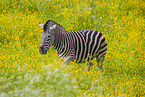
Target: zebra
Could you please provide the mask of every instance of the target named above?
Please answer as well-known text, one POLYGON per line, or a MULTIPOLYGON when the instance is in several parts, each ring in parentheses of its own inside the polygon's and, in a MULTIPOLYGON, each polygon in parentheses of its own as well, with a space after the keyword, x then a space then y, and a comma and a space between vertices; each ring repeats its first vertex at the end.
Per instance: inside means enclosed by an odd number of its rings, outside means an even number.
POLYGON ((88 62, 88 70, 90 70, 90 68, 93 64, 89 61, 91 60, 95 57, 97 60, 98 64, 98 68, 101 69, 102 69, 102 65, 106 54, 107 48, 107 43, 104 37, 101 32, 92 30, 88 30, 72 31, 66 31, 61 25, 57 23, 52 20, 48 20, 45 24, 45 25, 39 22, 40 27, 44 28, 43 29, 43 31, 41 34, 42 38, 41 45, 39 49, 39 53, 42 54, 47 54, 47 50, 52 46, 57 50, 57 54, 60 58, 62 61, 62 58, 65 64, 66 64, 72 61, 79 62, 88 62))

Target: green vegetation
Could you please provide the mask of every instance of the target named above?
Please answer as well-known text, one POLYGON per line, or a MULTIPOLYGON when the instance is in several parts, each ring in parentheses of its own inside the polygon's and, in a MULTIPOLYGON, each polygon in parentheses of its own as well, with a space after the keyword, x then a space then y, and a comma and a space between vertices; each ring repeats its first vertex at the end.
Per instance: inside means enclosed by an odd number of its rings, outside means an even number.
MULTIPOLYGON (((145 32, 145 20, 144 8, 145 3, 144 0, 2 0, 0 3, 0 31, 0 73, 0 97, 11 97, 15 96, 22 97, 46 97, 44 96, 51 97, 90 97, 94 96, 99 97, 140 97, 145 95, 145 74, 145 54, 145 32), (98 71, 97 65, 94 65, 89 72, 85 70, 87 69, 86 63, 76 63, 72 62, 67 65, 62 65, 63 61, 62 63, 57 55, 55 50, 51 47, 48 52, 48 54, 43 56, 39 54, 39 48, 41 41, 41 34, 42 30, 39 26, 38 21, 40 21, 44 24, 49 19, 53 20, 62 25, 67 31, 72 30, 96 30, 102 32, 106 39, 108 44, 108 49, 106 57, 104 63, 103 72, 98 71)), ((96 60, 93 60, 93 63, 96 64, 96 60)))

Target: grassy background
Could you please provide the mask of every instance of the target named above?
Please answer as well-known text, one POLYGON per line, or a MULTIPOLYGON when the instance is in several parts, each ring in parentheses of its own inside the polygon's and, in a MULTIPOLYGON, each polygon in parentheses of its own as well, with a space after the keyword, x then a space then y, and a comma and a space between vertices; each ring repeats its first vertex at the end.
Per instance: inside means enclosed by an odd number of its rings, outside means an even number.
MULTIPOLYGON (((61 97, 74 97, 78 96, 87 97, 93 97, 91 96, 102 97, 110 96, 117 97, 126 97, 124 96, 140 97, 145 95, 145 82, 143 81, 145 78, 145 63, 144 61, 145 57, 144 53, 145 49, 145 29, 145 18, 144 7, 145 3, 144 0, 70 0, 3 0, 0 3, 0 32, 0 75, 0 97, 8 97, 12 96, 27 97, 36 96, 61 97), (106 57, 104 63, 103 72, 98 72, 97 65, 93 66, 89 72, 86 72, 86 63, 80 63, 80 64, 71 62, 69 65, 61 65, 62 63, 53 48, 50 48, 47 55, 43 56, 39 54, 39 48, 41 41, 41 35, 42 29, 38 26, 38 21, 40 21, 44 24, 49 18, 61 24, 67 31, 72 30, 96 30, 102 32, 106 39, 108 44, 108 49, 106 57)), ((94 59, 93 61, 95 64, 96 62, 94 59)))

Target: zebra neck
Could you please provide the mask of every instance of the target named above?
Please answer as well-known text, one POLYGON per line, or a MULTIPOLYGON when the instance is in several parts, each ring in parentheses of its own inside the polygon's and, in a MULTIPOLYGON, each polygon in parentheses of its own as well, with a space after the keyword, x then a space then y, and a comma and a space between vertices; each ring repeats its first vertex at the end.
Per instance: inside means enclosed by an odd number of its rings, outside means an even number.
POLYGON ((53 45, 54 48, 59 52, 64 45, 65 37, 66 39, 66 34, 64 33, 60 33, 55 35, 55 39, 53 45))

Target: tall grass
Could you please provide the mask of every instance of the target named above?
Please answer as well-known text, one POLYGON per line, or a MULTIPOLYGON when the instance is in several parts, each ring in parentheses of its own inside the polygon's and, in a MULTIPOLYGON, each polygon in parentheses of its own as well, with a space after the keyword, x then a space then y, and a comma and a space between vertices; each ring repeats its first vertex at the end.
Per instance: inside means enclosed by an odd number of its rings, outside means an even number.
MULTIPOLYGON (((85 96, 90 97, 94 96, 99 97, 104 97, 109 96, 118 97, 133 96, 139 97, 144 96, 145 88, 144 76, 145 64, 144 60, 145 32, 144 27, 145 29, 144 8, 145 2, 142 0, 85 0, 26 0, 2 0, 0 3, 1 7, 0 8, 0 31, 1 29, 0 38, 0 51, 1 49, 0 58, 0 97, 10 97, 17 96, 21 97, 28 96, 28 97, 32 96, 65 97, 85 96), (67 31, 72 30, 88 30, 86 29, 101 31, 107 40, 108 46, 107 54, 104 63, 103 71, 99 72, 96 65, 93 66, 89 72, 86 72, 86 63, 76 63, 72 62, 67 65, 62 65, 62 61, 60 61, 58 57, 54 48, 50 48, 47 55, 43 56, 39 54, 38 50, 41 42, 41 35, 42 29, 38 26, 38 21, 45 23, 49 18, 61 24, 67 31)), ((96 60, 93 60, 93 63, 96 64, 96 60)))

